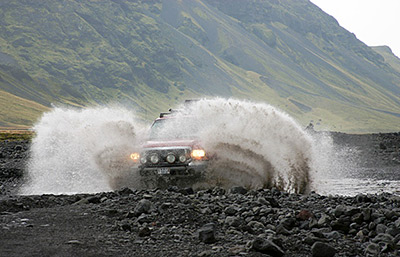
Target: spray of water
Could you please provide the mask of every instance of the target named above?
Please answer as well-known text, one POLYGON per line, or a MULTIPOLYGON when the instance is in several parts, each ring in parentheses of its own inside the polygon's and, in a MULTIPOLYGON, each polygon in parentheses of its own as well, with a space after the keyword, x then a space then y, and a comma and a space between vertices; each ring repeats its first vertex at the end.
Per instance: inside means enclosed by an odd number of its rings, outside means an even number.
MULTIPOLYGON (((213 157, 210 162, 206 184, 210 186, 218 185, 228 188, 235 185, 239 185, 249 188, 276 187, 286 191, 303 193, 313 189, 311 182, 317 170, 326 169, 323 164, 326 160, 320 158, 322 150, 327 150, 326 146, 332 143, 328 140, 316 139, 304 131, 290 116, 267 104, 223 99, 213 99, 194 102, 187 106, 182 105, 171 126, 166 126, 163 131, 166 135, 176 133, 180 128, 190 129, 196 136, 206 151, 213 157)), ((116 181, 122 182, 131 187, 139 187, 139 176, 131 170, 132 162, 128 161, 129 154, 136 151, 145 139, 146 131, 150 124, 143 126, 135 118, 132 112, 118 108, 90 108, 81 110, 60 108, 56 108, 45 114, 34 128, 36 134, 31 147, 31 158, 27 172, 27 179, 21 190, 22 194, 95 192, 111 190, 124 184, 115 185, 116 181)))
MULTIPOLYGON (((140 133, 141 129, 133 114, 127 110, 119 108, 90 108, 81 110, 75 109, 55 108, 50 112, 46 113, 34 128, 36 136, 32 141, 29 166, 28 164, 26 182, 21 189, 21 194, 33 194, 54 193, 52 194, 107 191, 113 187, 112 183, 116 178, 126 176, 129 171, 129 164, 127 160, 130 152, 135 151, 135 146, 139 145, 136 135, 140 133)), ((136 174, 129 174, 133 180, 136 174)))
POLYGON ((212 100, 202 100, 178 108, 181 109, 170 127, 171 133, 176 132, 176 127, 188 127, 188 124, 182 125, 189 122, 193 123, 189 127, 198 127, 197 136, 201 144, 211 156, 215 156, 210 162, 208 184, 228 187, 239 185, 249 188, 275 187, 292 192, 305 192, 309 189, 313 158, 312 145, 312 138, 288 115, 267 104, 247 102, 236 100, 214 99, 212 100))

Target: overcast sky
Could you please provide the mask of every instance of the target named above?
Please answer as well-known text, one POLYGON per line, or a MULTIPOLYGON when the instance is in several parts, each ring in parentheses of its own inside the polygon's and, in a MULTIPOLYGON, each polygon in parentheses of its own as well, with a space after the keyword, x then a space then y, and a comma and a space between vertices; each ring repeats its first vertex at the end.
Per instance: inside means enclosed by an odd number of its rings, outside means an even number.
POLYGON ((318 6, 324 11, 334 17, 342 27, 355 34, 358 39, 370 46, 386 45, 390 47, 395 55, 400 56, 400 0, 311 0, 314 4, 318 6))

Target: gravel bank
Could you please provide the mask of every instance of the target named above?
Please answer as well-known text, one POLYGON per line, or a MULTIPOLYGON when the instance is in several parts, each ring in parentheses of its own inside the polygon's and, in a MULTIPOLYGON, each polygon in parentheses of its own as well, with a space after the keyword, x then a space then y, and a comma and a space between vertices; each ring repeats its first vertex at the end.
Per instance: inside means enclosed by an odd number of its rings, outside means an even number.
MULTIPOLYGON (((226 190, 219 188, 195 192, 191 188, 179 189, 138 191, 126 188, 118 191, 93 194, 20 196, 14 194, 22 181, 28 154, 29 143, 25 141, 0 142, 0 256, 400 256, 400 197, 392 194, 358 195, 354 197, 334 196, 324 196, 313 193, 306 195, 290 194, 273 189, 251 191, 238 187, 226 190)), ((399 133, 362 135, 352 135, 333 133, 333 139, 339 147, 346 146, 358 149, 360 164, 366 167, 390 167, 395 171, 399 166, 399 133)))
POLYGON ((184 189, 171 188, 167 190, 135 191, 127 188, 114 192, 65 196, 44 195, 40 196, 6 196, 0 202, 0 253, 5 256, 38 255, 78 256, 265 256, 398 256, 400 244, 400 197, 388 194, 378 195, 359 195, 355 197, 328 197, 312 193, 308 195, 289 194, 273 189, 266 189, 255 191, 247 191, 243 188, 235 187, 227 192, 221 188, 205 191, 193 192, 190 188, 184 189))

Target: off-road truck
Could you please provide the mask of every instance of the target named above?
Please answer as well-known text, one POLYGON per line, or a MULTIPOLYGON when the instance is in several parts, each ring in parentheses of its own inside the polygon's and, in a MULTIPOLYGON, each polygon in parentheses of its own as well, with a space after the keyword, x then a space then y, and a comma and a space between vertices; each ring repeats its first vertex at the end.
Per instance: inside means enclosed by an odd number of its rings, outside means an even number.
POLYGON ((135 170, 140 176, 140 180, 144 187, 154 187, 165 188, 172 186, 184 187, 193 185, 195 183, 200 183, 205 177, 209 159, 208 155, 201 145, 201 141, 197 135, 200 128, 196 124, 195 120, 189 115, 185 116, 181 115, 177 118, 178 111, 170 110, 166 113, 160 113, 160 116, 155 120, 151 126, 148 139, 142 146, 141 152, 131 154, 131 159, 136 163, 135 170))

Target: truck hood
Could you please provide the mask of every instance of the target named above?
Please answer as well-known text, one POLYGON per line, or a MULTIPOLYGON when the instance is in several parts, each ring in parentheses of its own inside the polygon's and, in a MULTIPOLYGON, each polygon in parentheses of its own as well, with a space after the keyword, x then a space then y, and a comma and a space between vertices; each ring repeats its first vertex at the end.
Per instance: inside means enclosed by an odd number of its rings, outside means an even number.
POLYGON ((189 147, 194 148, 194 147, 199 145, 199 144, 198 140, 166 140, 162 141, 148 141, 141 147, 146 148, 151 148, 170 147, 189 147))

